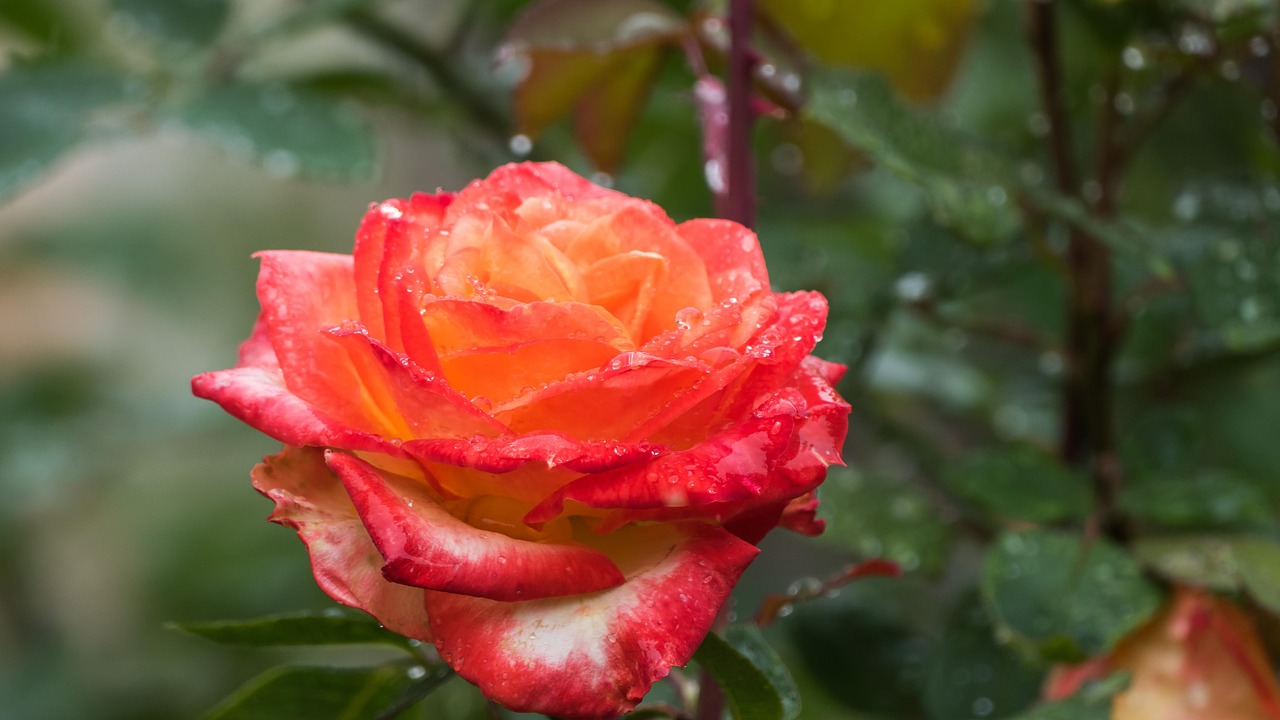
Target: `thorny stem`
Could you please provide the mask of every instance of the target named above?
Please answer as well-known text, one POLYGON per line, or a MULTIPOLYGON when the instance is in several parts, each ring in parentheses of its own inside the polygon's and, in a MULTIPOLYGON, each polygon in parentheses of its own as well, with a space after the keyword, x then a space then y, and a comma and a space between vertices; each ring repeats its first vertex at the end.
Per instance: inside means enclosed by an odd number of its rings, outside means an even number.
MULTIPOLYGON (((1068 275, 1067 334, 1065 346, 1066 374, 1062 389, 1062 427, 1059 452, 1065 464, 1088 471, 1093 479, 1097 525, 1112 539, 1124 540, 1128 534, 1117 508, 1121 480, 1114 442, 1112 368, 1118 346, 1112 300, 1112 269, 1109 249, 1095 237, 1075 226, 1069 228, 1067 257, 1068 275)), ((1069 197, 1080 197, 1079 175, 1076 168, 1064 91, 1056 18, 1056 3, 1051 0, 1027 0, 1027 33, 1034 56, 1041 100, 1049 127, 1049 141, 1058 191, 1069 197)), ((1114 97, 1108 97, 1100 128, 1098 194, 1091 208, 1096 215, 1110 215, 1114 200, 1113 136, 1114 132, 1114 97)))
POLYGON ((727 198, 719 215, 749 227, 755 223, 756 198, 755 176, 751 137, 754 115, 752 105, 753 73, 756 57, 751 47, 751 36, 754 14, 754 0, 731 0, 729 13, 730 47, 728 62, 728 141, 726 177, 727 183, 727 198))
MULTIPOLYGON (((730 44, 727 72, 728 142, 724 177, 727 182, 726 193, 718 198, 717 215, 749 227, 754 226, 756 202, 754 159, 751 140, 754 112, 752 105, 753 73, 756 58, 750 44, 754 17, 754 0, 730 0, 729 12, 730 44)), ((697 716, 698 720, 721 720, 724 702, 723 691, 705 667, 701 672, 697 716)), ((704 122, 704 132, 717 130, 704 122)))

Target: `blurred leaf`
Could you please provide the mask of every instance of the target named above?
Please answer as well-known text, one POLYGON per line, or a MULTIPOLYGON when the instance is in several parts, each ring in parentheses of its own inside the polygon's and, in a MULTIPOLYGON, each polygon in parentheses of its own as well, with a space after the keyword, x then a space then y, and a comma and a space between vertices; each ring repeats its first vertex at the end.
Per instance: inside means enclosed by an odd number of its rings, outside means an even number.
POLYGON ((924 665, 928 648, 920 617, 936 615, 938 606, 936 588, 910 577, 902 579, 867 578, 844 588, 837 599, 797 606, 786 625, 803 662, 806 673, 835 699, 856 712, 889 717, 918 717, 921 711, 924 665))
POLYGON ((1125 487, 1120 498, 1121 507, 1134 517, 1169 528, 1221 528, 1258 527, 1275 521, 1267 493, 1258 485, 1224 471, 1204 471, 1187 478, 1157 475, 1132 480, 1125 487))
POLYGON ((275 615, 247 620, 235 620, 204 623, 173 623, 173 627, 222 644, 252 646, 324 645, 343 644, 386 644, 412 650, 411 640, 384 629, 374 618, 356 611, 335 608, 319 612, 305 612, 275 615))
POLYGON ((256 158, 273 177, 287 178, 299 175, 329 180, 347 180, 367 178, 372 175, 376 161, 373 138, 364 120, 348 105, 308 90, 281 83, 248 84, 240 83, 212 88, 171 111, 174 119, 233 155, 256 158))
POLYGON ((727 642, 766 676, 782 702, 784 720, 793 720, 798 717, 801 710, 801 698, 795 682, 783 660, 765 638, 757 625, 736 625, 726 628, 722 634, 727 642))
POLYGON ((68 54, 81 46, 85 41, 83 30, 73 19, 65 3, 58 0, 0 0, 0 25, 6 25, 45 45, 47 49, 57 54, 68 54))
POLYGON ((230 14, 230 0, 110 0, 117 11, 129 17, 144 30, 169 40, 188 45, 205 45, 218 35, 230 14))
POLYGON ((996 642, 995 631, 977 592, 972 592, 957 604, 938 643, 930 653, 927 663, 923 697, 929 716, 935 720, 953 720, 962 717, 1002 718, 1025 708, 1036 700, 1040 693, 1041 673, 1024 661, 1006 644, 996 642))
POLYGON ((1004 450, 972 453, 944 475, 945 482, 958 494, 987 511, 1006 518, 1039 523, 1049 523, 1082 518, 1090 512, 1092 497, 1087 479, 1065 468, 1055 457, 1033 446, 1025 445, 1004 450))
POLYGON ((1010 201, 1017 183, 1009 161, 932 113, 905 107, 894 95, 883 79, 869 74, 829 70, 815 75, 807 116, 832 128, 844 139, 890 171, 923 191, 936 221, 979 243, 995 243, 1009 239, 1020 225, 1018 214, 1010 201))
POLYGON ((515 107, 521 133, 535 139, 553 122, 572 112, 576 137, 597 167, 612 173, 622 159, 625 148, 657 76, 663 47, 687 31, 686 20, 658 0, 543 0, 529 6, 516 21, 499 51, 499 61, 519 77, 515 91, 515 107))
POLYGON ((100 107, 124 99, 124 84, 120 78, 101 69, 75 64, 18 65, 0 74, 0 201, 7 199, 47 170, 85 137, 86 125, 92 113, 100 107))
MULTIPOLYGON (((1186 279, 1196 312, 1204 326, 1218 332, 1227 348, 1237 351, 1250 349, 1274 342, 1280 337, 1280 271, 1280 245, 1275 227, 1280 227, 1280 213, 1267 213, 1251 223, 1252 214, 1243 214, 1241 222, 1174 228, 1166 232, 1167 242, 1174 247, 1178 263, 1186 279)), ((1236 196, 1238 203, 1251 194, 1247 188, 1225 187, 1217 190, 1236 196)), ((1189 211, 1191 204, 1203 202, 1194 195, 1184 193, 1178 201, 1189 211)))
POLYGON ((866 476, 847 470, 834 471, 819 491, 821 514, 827 519, 828 528, 822 537, 847 547, 863 558, 884 558, 895 562, 907 571, 918 569, 929 573, 940 567, 946 556, 948 531, 929 499, 920 489, 901 481, 877 476, 866 476))
POLYGON ((1143 538, 1135 543, 1134 552, 1141 561, 1171 580, 1223 591, 1245 590, 1260 604, 1280 614, 1280 543, 1266 537, 1253 535, 1219 536, 1202 535, 1143 538))
MULTIPOLYGON (((855 165, 856 156, 835 131, 827 125, 802 118, 786 123, 784 128, 785 136, 798 155, 799 169, 816 192, 825 193, 833 191, 855 165)), ((793 161, 784 155, 779 159, 779 152, 786 153, 792 151, 780 145, 774 154, 774 164, 785 170, 793 161)))
POLYGON ((781 720, 786 717, 784 704, 778 689, 771 681, 771 677, 755 664, 756 658, 744 654, 727 641, 714 633, 709 633, 695 654, 695 658, 719 683, 725 695, 729 709, 736 720, 781 720))
POLYGON ((760 7, 790 34, 798 43, 824 62, 882 71, 906 97, 918 100, 935 99, 946 89, 955 71, 979 10, 974 0, 901 0, 897 2, 832 2, 828 0, 762 0, 760 7))
POLYGON ((416 666, 385 665, 375 668, 279 667, 267 671, 252 680, 204 716, 201 720, 279 720, 283 718, 305 718, 309 720, 346 720, 375 717, 401 700, 423 697, 451 675, 446 673, 431 674, 416 666))
POLYGON ((982 587, 984 598, 1002 625, 1033 644, 1049 659, 1071 660, 1104 653, 1157 609, 1161 598, 1158 589, 1143 577, 1140 566, 1120 548, 1101 540, 1088 544, 1071 535, 1046 530, 1003 534, 989 552, 984 565, 982 587))
POLYGON ((1085 684, 1076 694, 1067 699, 1046 704, 1018 716, 1013 720, 1112 720, 1112 698, 1126 688, 1129 683, 1129 676, 1124 673, 1117 673, 1098 681, 1085 684))

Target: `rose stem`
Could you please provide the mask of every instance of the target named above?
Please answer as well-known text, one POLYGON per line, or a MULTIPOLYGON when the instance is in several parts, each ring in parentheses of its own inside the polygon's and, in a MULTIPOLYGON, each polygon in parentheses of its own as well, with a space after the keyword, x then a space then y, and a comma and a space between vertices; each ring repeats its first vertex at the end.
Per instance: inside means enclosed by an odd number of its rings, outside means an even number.
POLYGON ((754 158, 751 139, 754 111, 752 107, 753 73, 756 57, 751 47, 751 34, 754 16, 754 0, 731 0, 729 13, 730 47, 727 72, 728 76, 728 121, 727 186, 728 196, 725 217, 751 228, 755 223, 756 193, 754 171, 754 158))

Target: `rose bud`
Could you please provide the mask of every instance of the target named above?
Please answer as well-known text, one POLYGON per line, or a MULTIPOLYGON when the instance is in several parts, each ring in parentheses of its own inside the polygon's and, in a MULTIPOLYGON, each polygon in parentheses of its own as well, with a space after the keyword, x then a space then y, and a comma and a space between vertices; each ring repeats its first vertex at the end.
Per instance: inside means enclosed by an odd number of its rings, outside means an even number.
POLYGON ((691 658, 765 534, 778 525, 806 534, 822 532, 812 493, 840 457, 850 407, 833 389, 845 368, 810 356, 826 322, 827 304, 819 293, 772 293, 756 235, 734 222, 700 219, 676 225, 654 204, 596 186, 558 164, 508 165, 457 193, 421 194, 372 206, 358 230, 353 256, 281 250, 262 253, 257 291, 262 311, 235 368, 196 376, 193 391, 287 446, 252 471, 253 485, 277 504, 271 520, 298 530, 320 586, 338 602, 364 610, 397 633, 433 642, 446 662, 495 701, 511 709, 574 718, 609 718, 632 709, 655 681, 691 658))
POLYGON ((1109 655, 1074 666, 1055 669, 1046 688, 1047 699, 1061 699, 1074 693, 1083 683, 1120 670, 1131 673, 1131 685, 1113 699, 1112 719, 1122 720, 1280 720, 1280 690, 1254 626, 1244 614, 1228 602, 1197 589, 1181 587, 1161 613, 1119 643, 1109 655))

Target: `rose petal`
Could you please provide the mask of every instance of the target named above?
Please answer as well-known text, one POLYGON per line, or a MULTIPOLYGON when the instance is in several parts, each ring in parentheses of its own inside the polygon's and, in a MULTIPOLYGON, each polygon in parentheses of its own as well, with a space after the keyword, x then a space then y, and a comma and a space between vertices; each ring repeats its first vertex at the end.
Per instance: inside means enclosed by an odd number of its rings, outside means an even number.
POLYGON ((452 516, 427 493, 422 483, 384 472, 353 456, 330 452, 326 462, 340 476, 376 546, 386 560, 383 573, 387 579, 402 584, 504 601, 542 598, 593 592, 616 586, 624 580, 621 572, 605 554, 582 546, 547 544, 516 539, 501 533, 475 528, 452 516))
POLYGON ((383 429, 377 410, 360 391, 361 381, 346 352, 328 340, 323 331, 358 317, 352 256, 302 251, 271 251, 257 254, 262 263, 257 285, 264 327, 276 354, 289 390, 339 422, 368 431, 377 432, 383 429))
POLYGON ((826 525, 825 520, 818 518, 817 513, 819 501, 815 493, 811 492, 796 498, 789 503, 784 510, 780 522, 781 526, 796 533, 811 537, 820 535, 825 531, 826 525))
POLYGON ((769 288, 769 280, 764 258, 756 234, 749 229, 733 221, 717 219, 694 219, 678 225, 676 231, 699 255, 705 264, 713 298, 717 303, 733 297, 741 301, 754 293, 769 288))
POLYGON ((634 429, 654 416, 700 381, 710 369, 699 361, 659 358, 639 351, 619 354, 601 368, 569 376, 564 380, 517 396, 493 408, 493 417, 518 433, 551 431, 586 440, 597 438, 627 438, 634 429))
POLYGON ((408 637, 431 641, 423 600, 422 590, 388 582, 381 573, 383 558, 377 551, 339 480, 324 464, 323 451, 313 448, 287 448, 279 454, 268 457, 252 470, 253 487, 277 504, 269 520, 296 530, 306 546, 311 559, 315 579, 321 588, 337 602, 366 611, 392 631, 408 637))
POLYGON ((451 438, 476 436, 491 437, 507 433, 507 428, 477 408, 442 379, 422 369, 407 355, 394 353, 376 340, 359 324, 353 323, 328 331, 332 340, 346 349, 362 380, 362 386, 382 399, 388 407, 388 423, 399 426, 401 438, 451 438))
POLYGON ((577 267, 560 250, 538 233, 514 233, 507 219, 490 211, 459 217, 451 227, 442 265, 432 277, 435 295, 469 298, 477 295, 486 298, 491 294, 519 302, 531 302, 540 300, 585 302, 589 298, 577 267))
MULTIPOLYGON (((637 202, 620 192, 607 189, 593 183, 558 163, 546 162, 542 163, 512 163, 496 168, 484 181, 475 181, 458 194, 456 204, 449 214, 450 222, 460 216, 480 210, 487 211, 498 209, 513 211, 527 201, 547 197, 557 200, 570 200, 577 204, 581 202, 601 199, 628 202, 637 202)), ((553 213, 553 216, 565 217, 564 213, 553 213)))
MULTIPOLYGON (((662 280, 654 289, 649 312, 645 320, 642 333, 634 339, 639 342, 676 327, 678 313, 686 308, 708 309, 714 304, 703 260, 676 232, 670 220, 654 213, 639 205, 627 205, 612 214, 594 221, 566 247, 565 253, 579 268, 588 268, 607 259, 626 253, 641 252, 665 258, 667 271, 662 280)), ((618 282, 634 283, 631 278, 614 278, 606 274, 588 275, 587 279, 594 277, 604 284, 586 285, 591 299, 616 295, 618 282)))
POLYGON ((285 380, 267 336, 265 327, 260 317, 249 339, 241 346, 239 367, 197 375, 192 380, 192 391, 195 396, 214 401, 235 417, 285 444, 295 446, 326 446, 399 455, 400 451, 394 443, 384 438, 338 421, 292 393, 285 385, 285 380))
POLYGON ((539 302, 523 303, 504 308, 483 302, 452 299, 428 301, 420 310, 421 320, 427 329, 442 369, 452 386, 469 397, 484 397, 491 403, 501 403, 525 391, 559 381, 577 372, 597 368, 620 352, 633 349, 627 330, 610 315, 595 306, 577 302, 557 303, 539 302))
POLYGON ((535 525, 559 516, 568 500, 594 508, 638 510, 660 508, 674 508, 738 502, 759 498, 765 491, 777 460, 793 443, 793 431, 800 412, 792 405, 790 414, 770 407, 759 415, 688 450, 666 454, 648 463, 583 476, 554 493, 526 516, 526 522, 535 525))
POLYGON ((478 685, 487 696, 514 711, 542 713, 565 718, 613 718, 632 709, 656 681, 668 674, 671 667, 686 664, 707 633, 742 571, 759 551, 722 529, 699 523, 626 529, 611 538, 630 559, 621 562, 628 580, 614 589, 590 595, 512 603, 427 591, 426 604, 440 654, 461 676, 478 685))
POLYGON ((613 441, 581 441, 559 433, 538 432, 521 435, 494 438, 474 437, 465 440, 424 439, 404 443, 403 449, 415 457, 428 461, 475 469, 490 473, 507 473, 531 461, 547 468, 563 468, 581 473, 594 473, 620 466, 651 459, 665 452, 666 448, 646 442, 628 443, 613 441))

